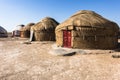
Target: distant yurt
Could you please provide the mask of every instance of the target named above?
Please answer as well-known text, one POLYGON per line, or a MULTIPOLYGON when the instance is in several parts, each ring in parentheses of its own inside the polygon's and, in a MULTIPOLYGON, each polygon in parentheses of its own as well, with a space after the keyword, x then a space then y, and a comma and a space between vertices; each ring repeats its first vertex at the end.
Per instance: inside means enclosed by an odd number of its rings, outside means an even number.
POLYGON ((0 38, 7 37, 8 36, 7 32, 4 28, 0 26, 0 38))
POLYGON ((20 37, 21 33, 20 30, 25 26, 22 24, 17 26, 13 29, 12 36, 15 37, 20 37))
POLYGON ((24 38, 29 38, 30 36, 30 31, 31 27, 36 23, 30 23, 28 24, 24 27, 20 29, 21 33, 21 36, 19 37, 24 38))
POLYGON ((55 41, 55 29, 58 24, 59 24, 55 19, 48 17, 46 17, 32 27, 31 30, 31 34, 34 34, 30 36, 33 37, 29 40, 32 41, 34 37, 35 42, 36 41, 55 41))
POLYGON ((113 49, 117 47, 118 41, 118 33, 119 29, 118 25, 114 22, 110 21, 111 20, 106 19, 100 15, 96 13, 93 11, 85 10, 81 10, 59 25, 57 26, 55 31, 56 33, 56 42, 57 46, 72 48, 89 49, 113 49))

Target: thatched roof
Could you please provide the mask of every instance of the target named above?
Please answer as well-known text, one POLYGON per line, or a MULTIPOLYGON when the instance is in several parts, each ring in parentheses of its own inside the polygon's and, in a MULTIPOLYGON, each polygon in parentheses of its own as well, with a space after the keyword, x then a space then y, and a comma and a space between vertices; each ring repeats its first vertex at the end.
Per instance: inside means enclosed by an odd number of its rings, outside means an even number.
POLYGON ((59 23, 54 19, 49 17, 46 17, 44 18, 39 22, 32 27, 31 30, 37 30, 41 31, 48 30, 54 30, 59 23))
POLYGON ((98 28, 102 28, 109 29, 115 31, 117 30, 118 32, 118 25, 115 23, 107 19, 106 19, 100 15, 96 13, 93 11, 86 10, 82 10, 78 12, 73 15, 68 19, 56 27, 56 31, 58 31, 65 27, 72 26, 77 27, 77 28, 79 31, 81 27, 87 27, 92 28, 93 27, 98 28))
POLYGON ((20 30, 23 31, 28 31, 26 30, 30 31, 31 27, 36 24, 34 23, 28 23, 25 27, 20 30))

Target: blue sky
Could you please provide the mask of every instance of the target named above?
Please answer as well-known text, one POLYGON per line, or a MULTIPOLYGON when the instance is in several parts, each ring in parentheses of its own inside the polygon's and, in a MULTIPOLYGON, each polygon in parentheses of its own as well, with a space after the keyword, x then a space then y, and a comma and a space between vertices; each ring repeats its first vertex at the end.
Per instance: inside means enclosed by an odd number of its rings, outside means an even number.
POLYGON ((94 11, 98 13, 106 18, 115 22, 119 25, 120 25, 120 0, 0 0, 0 25, 6 29, 8 31, 12 31, 12 29, 16 26, 20 24, 24 24, 25 25, 31 22, 37 23, 38 22, 43 18, 47 16, 51 17, 55 19, 59 22, 62 22, 68 18, 76 12, 80 10, 90 10, 94 11))

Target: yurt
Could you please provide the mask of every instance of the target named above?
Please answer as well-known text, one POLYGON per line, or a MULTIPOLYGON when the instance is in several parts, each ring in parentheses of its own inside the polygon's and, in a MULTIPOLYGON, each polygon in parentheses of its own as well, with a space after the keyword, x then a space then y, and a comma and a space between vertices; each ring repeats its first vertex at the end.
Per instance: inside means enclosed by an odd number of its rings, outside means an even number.
POLYGON ((55 41, 55 29, 58 24, 59 24, 55 19, 48 17, 46 17, 32 27, 31 30, 31 35, 32 33, 30 40, 31 42, 33 39, 33 37, 35 41, 55 41))
POLYGON ((7 37, 8 36, 7 32, 4 28, 0 26, 0 38, 7 37))
POLYGON ((120 39, 120 29, 119 27, 118 39, 120 39))
POLYGON ((22 24, 17 26, 13 29, 12 36, 15 37, 20 37, 21 32, 19 31, 25 26, 22 24))
POLYGON ((26 26, 20 29, 21 33, 20 37, 23 38, 29 38, 30 36, 30 31, 31 27, 36 23, 28 23, 26 26))
POLYGON ((78 12, 73 15, 68 19, 56 27, 55 34, 56 32, 56 42, 57 46, 64 47, 72 48, 89 49, 113 49, 117 47, 118 41, 118 34, 119 28, 117 24, 116 23, 109 20, 96 13, 93 11, 86 10, 82 10, 78 12))

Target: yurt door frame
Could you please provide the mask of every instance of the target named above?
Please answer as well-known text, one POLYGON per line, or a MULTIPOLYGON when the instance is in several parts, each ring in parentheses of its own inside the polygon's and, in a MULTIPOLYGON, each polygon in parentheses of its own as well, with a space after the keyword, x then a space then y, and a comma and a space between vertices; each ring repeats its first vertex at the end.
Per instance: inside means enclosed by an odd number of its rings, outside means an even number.
POLYGON ((72 40, 71 35, 71 30, 63 30, 63 47, 66 47, 71 48, 71 38, 72 40))

